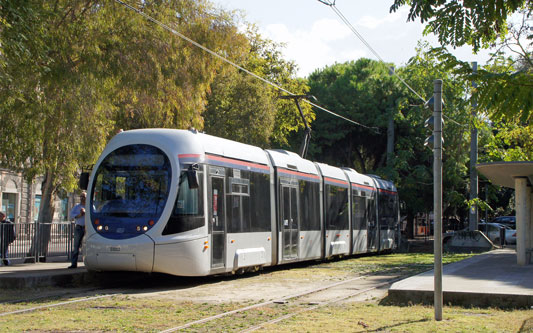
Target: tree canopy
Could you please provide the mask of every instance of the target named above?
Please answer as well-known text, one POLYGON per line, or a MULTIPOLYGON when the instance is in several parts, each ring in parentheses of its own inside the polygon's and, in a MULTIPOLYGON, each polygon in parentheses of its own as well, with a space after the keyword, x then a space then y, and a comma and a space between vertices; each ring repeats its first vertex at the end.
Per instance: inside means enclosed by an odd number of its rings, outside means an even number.
MULTIPOLYGON (((287 146, 289 136, 303 127, 303 122, 293 102, 279 99, 280 93, 277 89, 233 67, 227 66, 215 77, 212 85, 207 107, 204 117, 205 121, 205 131, 210 134, 267 148, 273 146, 287 146)), ((243 53, 242 66, 253 73, 270 81, 296 94, 305 94, 309 88, 304 81, 295 78, 296 67, 293 62, 286 61, 282 58, 279 45, 264 39, 258 34, 255 27, 250 26, 246 34, 248 43, 247 53, 243 53)), ((301 106, 308 122, 314 120, 314 114, 307 103, 302 103, 301 106)))
POLYGON ((389 75, 389 66, 367 58, 340 64, 336 64, 314 72, 309 77, 310 93, 317 98, 325 106, 343 116, 367 126, 359 127, 325 113, 318 113, 313 128, 313 135, 309 151, 312 157, 318 160, 335 165, 352 167, 363 173, 383 167, 386 161, 386 131, 388 119, 396 113, 400 96, 400 87, 395 84, 393 77, 389 75))
POLYGON ((510 16, 517 11, 524 8, 531 12, 533 8, 533 2, 529 0, 516 0, 496 1, 486 0, 482 1, 470 0, 461 1, 427 0, 395 0, 390 9, 391 12, 396 11, 402 6, 411 6, 407 21, 414 21, 419 19, 422 24, 427 22, 426 33, 434 33, 442 45, 450 45, 454 47, 465 45, 471 45, 476 53, 481 48, 486 48, 495 42, 497 38, 507 33, 507 23, 510 16))
POLYGON ((428 23, 424 33, 432 33, 437 36, 442 46, 434 50, 440 60, 455 72, 471 82, 476 82, 478 88, 472 92, 472 98, 476 99, 480 110, 484 110, 495 120, 520 118, 523 123, 531 124, 533 101, 531 90, 533 86, 533 30, 531 24, 531 16, 533 12, 533 0, 488 1, 445 1, 437 0, 423 1, 395 0, 390 11, 396 11, 403 5, 411 6, 407 21, 414 21, 419 19, 421 23, 428 23), (495 51, 493 60, 488 66, 481 68, 475 73, 469 63, 455 57, 445 48, 448 46, 457 47, 470 44, 475 52, 491 48, 495 51), (513 13, 523 18, 520 22, 511 22, 510 18, 513 13))

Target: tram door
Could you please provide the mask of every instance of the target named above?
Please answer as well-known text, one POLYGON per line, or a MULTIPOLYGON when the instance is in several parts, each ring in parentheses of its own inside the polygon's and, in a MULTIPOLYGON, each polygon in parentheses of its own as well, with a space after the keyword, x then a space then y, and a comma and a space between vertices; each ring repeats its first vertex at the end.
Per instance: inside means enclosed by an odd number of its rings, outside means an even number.
POLYGON ((210 200, 209 201, 210 207, 209 211, 210 219, 210 227, 212 239, 211 240, 211 268, 218 268, 225 267, 225 248, 226 230, 225 207, 225 201, 224 203, 225 195, 224 178, 220 177, 211 176, 210 200))
POLYGON ((298 219, 297 188, 293 187, 282 186, 281 205, 283 207, 282 212, 282 223, 283 255, 284 260, 298 259, 298 243, 299 231, 298 225, 299 217, 298 219))
POLYGON ((367 230, 368 234, 367 239, 368 251, 375 251, 379 249, 377 247, 379 238, 379 230, 376 217, 376 205, 375 201, 377 201, 373 195, 367 200, 368 218, 368 228, 367 230))

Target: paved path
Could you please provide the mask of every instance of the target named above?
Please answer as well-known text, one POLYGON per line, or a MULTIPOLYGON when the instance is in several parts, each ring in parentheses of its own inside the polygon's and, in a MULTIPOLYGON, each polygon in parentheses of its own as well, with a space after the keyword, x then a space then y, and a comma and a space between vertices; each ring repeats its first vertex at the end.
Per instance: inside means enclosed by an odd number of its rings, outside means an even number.
MULTIPOLYGON (((445 304, 449 302, 457 304, 481 306, 519 306, 528 307, 533 306, 533 265, 519 266, 516 262, 516 252, 512 249, 500 249, 481 254, 459 262, 443 266, 443 295, 445 304)), ((426 272, 394 283, 389 290, 389 295, 392 300, 403 303, 416 302, 433 303, 433 296, 434 270, 426 272)))

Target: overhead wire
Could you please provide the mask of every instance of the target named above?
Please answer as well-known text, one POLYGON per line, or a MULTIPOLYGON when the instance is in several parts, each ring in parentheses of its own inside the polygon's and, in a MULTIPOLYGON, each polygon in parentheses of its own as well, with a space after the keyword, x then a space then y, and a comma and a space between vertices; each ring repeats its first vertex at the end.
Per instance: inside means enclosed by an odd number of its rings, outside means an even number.
MULTIPOLYGON (((335 0, 332 2, 328 0, 317 0, 320 2, 330 7, 335 13, 348 27, 355 35, 374 55, 379 60, 384 63, 386 63, 382 57, 378 53, 365 39, 344 15, 335 5, 335 0)), ((409 90, 424 102, 427 100, 424 98, 417 92, 402 78, 395 72, 392 72, 392 75, 396 76, 409 90)))
MULTIPOLYGON (((290 91, 254 73, 235 63, 230 60, 195 41, 186 36, 160 21, 154 18, 140 10, 128 4, 121 0, 114 0, 118 3, 142 16, 149 21, 155 24, 177 36, 215 57, 246 73, 267 84, 272 86, 281 91, 290 95, 297 95, 290 91)), ((360 123, 345 117, 312 102, 306 99, 301 99, 305 102, 314 107, 358 126, 372 130, 379 134, 379 129, 375 127, 371 127, 360 123)))
MULTIPOLYGON (((332 0, 316 0, 330 7, 335 13, 348 27, 365 46, 375 55, 377 59, 384 63, 386 63, 384 60, 377 52, 365 39, 344 15, 335 5, 336 0, 330 1, 332 0)), ((400 76, 394 71, 392 71, 392 75, 396 76, 409 90, 425 103, 426 103, 426 99, 417 92, 400 76)), ((450 121, 460 126, 467 126, 454 120, 448 116, 444 114, 443 116, 450 121)))

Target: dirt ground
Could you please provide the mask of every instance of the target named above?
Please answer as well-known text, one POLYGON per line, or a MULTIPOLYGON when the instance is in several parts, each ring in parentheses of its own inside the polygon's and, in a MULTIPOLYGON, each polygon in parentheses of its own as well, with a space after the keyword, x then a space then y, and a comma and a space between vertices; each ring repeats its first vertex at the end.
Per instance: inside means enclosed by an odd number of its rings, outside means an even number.
MULTIPOLYGON (((292 268, 267 270, 259 273, 247 274, 237 277, 212 277, 204 279, 200 284, 162 290, 154 290, 137 293, 133 297, 169 299, 179 302, 221 303, 235 302, 240 303, 254 303, 279 300, 290 295, 296 295, 323 287, 334 285, 342 281, 350 281, 347 283, 339 284, 335 287, 305 296, 300 301, 312 303, 321 303, 362 290, 371 288, 391 278, 391 276, 374 276, 364 277, 357 274, 333 270, 320 265, 312 267, 292 268)), ((365 301, 373 299, 378 300, 385 296, 387 292, 387 285, 367 292, 351 299, 351 301, 365 301)))

